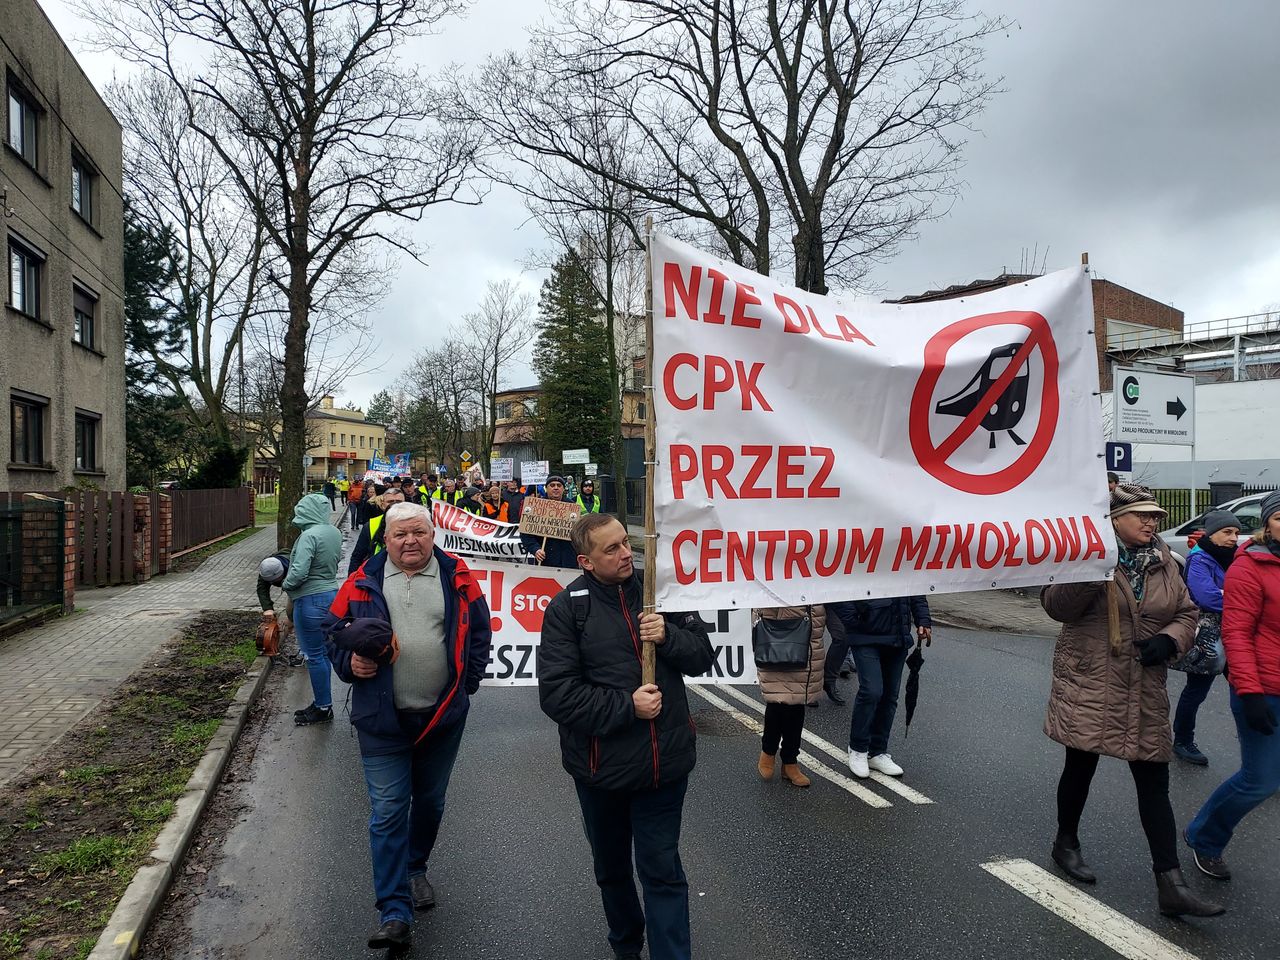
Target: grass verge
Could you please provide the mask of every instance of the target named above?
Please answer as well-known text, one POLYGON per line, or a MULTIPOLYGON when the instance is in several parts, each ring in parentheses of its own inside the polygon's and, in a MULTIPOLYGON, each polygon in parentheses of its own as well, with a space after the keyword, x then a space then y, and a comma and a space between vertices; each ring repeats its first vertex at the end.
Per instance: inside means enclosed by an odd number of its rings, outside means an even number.
POLYGON ((60 741, 25 779, 0 787, 0 960, 52 960, 87 957, 122 893, 146 857, 256 655, 253 637, 257 614, 227 611, 204 613, 60 741))
POLYGON ((216 542, 186 554, 178 558, 171 564, 169 572, 174 573, 187 572, 195 569, 206 559, 240 542, 258 531, 262 524, 252 527, 247 527, 216 542))

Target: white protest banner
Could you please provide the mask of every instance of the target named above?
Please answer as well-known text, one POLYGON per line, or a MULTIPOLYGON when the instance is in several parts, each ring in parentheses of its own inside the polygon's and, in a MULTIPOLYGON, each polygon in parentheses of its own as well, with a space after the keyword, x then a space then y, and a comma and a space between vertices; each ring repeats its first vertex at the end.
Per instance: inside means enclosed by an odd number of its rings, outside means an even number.
POLYGON ((1117 561, 1103 467, 1096 455, 1103 443, 1090 281, 1081 269, 1066 270, 975 297, 907 305, 850 302, 794 289, 657 234, 652 239, 654 402, 659 466, 654 475, 658 609, 773 606, 1105 579, 1117 561))
MULTIPOLYGON (((493 635, 491 661, 483 683, 496 686, 524 686, 537 684, 537 652, 545 609, 553 597, 580 575, 580 571, 526 566, 467 559, 467 563, 489 603, 493 635)), ((692 683, 754 684, 758 680, 752 656, 749 613, 744 610, 702 612, 700 616, 707 626, 715 654, 714 666, 704 676, 685 678, 692 683)))
POLYGON ((490 479, 496 481, 509 481, 514 479, 514 458, 492 458, 490 461, 490 479))
POLYGON ((537 485, 544 484, 550 474, 549 461, 525 461, 521 463, 520 478, 523 485, 537 485))
POLYGON ((583 447, 582 449, 564 450, 562 452, 561 462, 566 465, 586 464, 590 461, 589 449, 583 447))
POLYGON ((522 546, 517 525, 485 518, 440 500, 432 500, 432 507, 436 532, 435 543, 448 553, 519 562, 525 562, 526 555, 522 546))

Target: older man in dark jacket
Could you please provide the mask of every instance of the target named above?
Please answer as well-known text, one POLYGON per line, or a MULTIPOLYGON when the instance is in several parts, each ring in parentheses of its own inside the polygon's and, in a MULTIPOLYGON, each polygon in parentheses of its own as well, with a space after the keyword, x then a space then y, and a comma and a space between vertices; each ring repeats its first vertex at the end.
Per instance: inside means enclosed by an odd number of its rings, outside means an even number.
POLYGON ((539 692, 542 710, 558 724, 564 769, 574 778, 608 925, 610 943, 618 958, 638 960, 647 930, 650 960, 688 960, 691 956, 687 881, 677 851, 687 779, 696 762, 695 733, 690 719, 683 678, 708 672, 715 656, 704 624, 696 614, 643 614, 641 577, 634 570, 626 529, 610 515, 589 514, 577 521, 572 542, 585 573, 552 600, 546 611, 538 655, 539 692), (656 684, 642 684, 642 643, 656 643, 656 684), (644 893, 644 911, 636 894, 631 866, 633 845, 636 867, 644 893))
POLYGON ((371 807, 369 826, 375 892, 382 926, 367 940, 371 948, 403 946, 409 944, 414 911, 433 907, 436 898, 425 872, 443 815, 447 787, 460 744, 471 697, 478 689, 489 660, 491 640, 490 613, 485 599, 465 563, 435 547, 430 509, 418 504, 398 503, 386 512, 386 550, 369 558, 347 579, 333 602, 325 626, 329 656, 338 677, 352 685, 351 722, 357 731, 371 807), (347 637, 343 631, 371 632, 370 620, 388 623, 395 640, 383 656, 369 657, 369 636, 347 637))

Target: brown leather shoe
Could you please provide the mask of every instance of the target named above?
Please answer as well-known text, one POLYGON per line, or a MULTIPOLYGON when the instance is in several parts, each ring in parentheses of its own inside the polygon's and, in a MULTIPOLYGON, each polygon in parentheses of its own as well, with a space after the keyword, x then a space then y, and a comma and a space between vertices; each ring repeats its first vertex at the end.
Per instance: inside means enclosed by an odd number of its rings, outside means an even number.
POLYGON ((808 788, 811 784, 811 780, 801 769, 798 764, 782 764, 782 777, 793 786, 803 788, 808 788))
POLYGON ((776 765, 776 760, 775 756, 761 752, 758 764, 758 771, 763 780, 771 780, 774 776, 776 765))

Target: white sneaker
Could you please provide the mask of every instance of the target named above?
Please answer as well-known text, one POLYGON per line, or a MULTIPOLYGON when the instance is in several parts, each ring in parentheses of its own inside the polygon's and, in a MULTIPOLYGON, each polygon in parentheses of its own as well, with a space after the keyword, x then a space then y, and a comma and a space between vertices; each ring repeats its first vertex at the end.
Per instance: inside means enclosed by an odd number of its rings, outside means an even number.
POLYGON ((902 767, 895 763, 890 755, 886 753, 871 757, 867 763, 871 770, 878 771, 885 775, 895 777, 899 777, 903 775, 904 771, 902 767))
POLYGON ((857 752, 850 747, 848 757, 848 761, 849 767, 854 776, 860 779, 865 779, 870 776, 870 772, 868 756, 867 752, 857 752))

